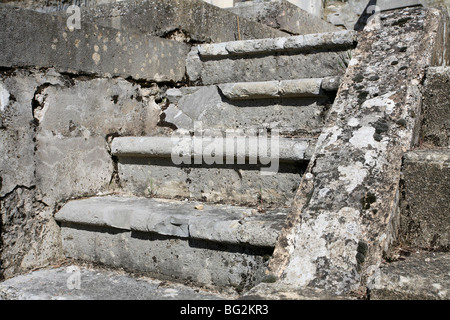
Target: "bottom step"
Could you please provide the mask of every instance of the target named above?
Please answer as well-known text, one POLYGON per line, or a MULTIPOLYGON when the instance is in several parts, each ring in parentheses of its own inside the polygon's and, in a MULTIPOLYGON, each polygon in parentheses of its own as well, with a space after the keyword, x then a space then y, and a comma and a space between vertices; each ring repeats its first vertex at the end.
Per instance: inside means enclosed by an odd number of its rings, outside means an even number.
POLYGON ((273 252, 276 240, 286 217, 286 213, 277 211, 261 214, 250 208, 225 205, 214 205, 179 201, 128 197, 107 196, 71 201, 58 212, 55 218, 61 225, 62 240, 66 257, 104 264, 136 271, 141 271, 171 279, 187 280, 197 284, 226 287, 233 287, 238 291, 251 287, 263 277, 269 259, 273 252))
POLYGON ((113 270, 83 265, 69 265, 65 267, 58 267, 39 270, 12 278, 0 283, 0 300, 224 300, 233 299, 236 297, 169 282, 157 280, 147 277, 131 275, 119 270, 113 270))

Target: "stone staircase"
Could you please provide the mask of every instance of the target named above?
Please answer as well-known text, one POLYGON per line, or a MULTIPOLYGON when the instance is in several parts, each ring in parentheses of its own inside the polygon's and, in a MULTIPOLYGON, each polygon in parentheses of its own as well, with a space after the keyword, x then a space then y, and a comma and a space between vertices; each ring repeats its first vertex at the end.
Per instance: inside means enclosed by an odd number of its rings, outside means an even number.
MULTIPOLYGON (((196 2, 208 21, 217 15, 233 20, 233 27, 222 34, 197 30, 191 21, 180 25, 179 14, 173 13, 170 29, 143 23, 149 16, 137 2, 132 8, 125 3, 94 7, 82 13, 90 21, 85 27, 95 35, 82 41, 95 48, 98 27, 93 22, 99 23, 104 39, 111 38, 111 46, 119 33, 127 43, 147 42, 162 50, 158 54, 162 62, 155 70, 143 70, 130 60, 138 59, 139 52, 122 53, 120 46, 103 49, 102 60, 117 50, 121 63, 104 64, 76 55, 58 59, 57 70, 67 73, 74 71, 67 67, 71 59, 78 62, 77 71, 103 77, 129 77, 137 81, 162 82, 166 86, 157 129, 140 135, 139 130, 126 129, 127 134, 107 131, 107 150, 112 160, 113 180, 119 188, 101 195, 77 196, 57 209, 55 219, 61 227, 61 239, 65 257, 146 273, 162 279, 190 282, 195 285, 227 289, 267 298, 280 298, 279 290, 265 292, 258 286, 278 281, 278 277, 268 272, 269 262, 280 258, 273 251, 286 237, 282 229, 289 230, 302 198, 318 213, 324 204, 318 201, 328 195, 326 188, 307 189, 312 167, 324 165, 316 159, 324 154, 341 165, 352 166, 352 155, 336 148, 331 151, 326 150, 338 137, 332 125, 347 121, 352 128, 360 126, 355 119, 339 110, 348 94, 350 104, 359 101, 354 110, 361 119, 372 116, 360 110, 366 98, 376 100, 378 93, 371 85, 380 79, 371 75, 349 74, 348 67, 358 63, 353 54, 359 40, 357 33, 343 30, 292 35, 241 17, 196 2), (172 63, 166 52, 186 57, 176 59, 170 77, 160 76, 172 63), (245 37, 235 31, 245 25, 245 37), (146 34, 157 35, 168 39, 153 38, 146 34), (129 19, 135 13, 139 18, 129 19)), ((445 119, 447 108, 434 116, 433 102, 427 102, 428 112, 422 115, 423 138, 436 144, 426 150, 413 150, 406 153, 403 161, 400 200, 400 213, 390 220, 388 236, 400 243, 391 254, 395 263, 382 266, 370 288, 370 298, 422 298, 447 299, 448 277, 435 277, 427 294, 424 288, 432 280, 408 281, 423 284, 421 294, 411 293, 404 280, 405 274, 422 276, 427 271, 416 267, 423 260, 432 265, 433 275, 448 274, 448 171, 449 165, 447 121, 442 121, 443 131, 427 124, 427 119, 445 119), (414 254, 424 249, 440 251, 437 255, 414 254), (420 197, 427 193, 435 207, 420 197), (407 250, 414 259, 408 260, 402 250, 407 250)), ((432 93, 434 76, 445 83, 448 69, 429 69, 425 94, 430 101, 443 94, 432 93)), ((380 205, 369 191, 363 197, 358 188, 351 201, 376 214, 375 205, 380 205)), ((57 16, 51 21, 57 42, 49 36, 42 42, 64 43, 67 37, 56 31, 65 20, 57 16)), ((15 65, 33 65, 33 56, 14 56, 12 48, 0 61, 11 59, 15 65)), ((353 239, 348 241, 358 247, 357 267, 361 267, 367 255, 367 243, 353 239)), ((395 119, 395 127, 403 128, 416 120, 395 119)), ((373 136, 382 139, 387 130, 381 123, 373 136)), ((43 67, 53 66, 49 53, 38 65, 43 67)), ((134 117, 124 126, 137 127, 142 119, 134 117)), ((355 175, 347 166, 345 183, 355 175)), ((402 57, 389 62, 391 67, 404 62, 402 57)), ((45 18, 28 13, 30 17, 44 23, 45 18)), ((37 45, 37 51, 56 49, 37 45)), ((376 107, 377 101, 363 106, 368 109, 376 107)), ((58 131, 43 121, 39 130, 47 126, 58 131)), ((365 140, 361 137, 355 143, 363 144, 365 140)), ((395 51, 400 55, 406 47, 395 51)))
POLYGON ((133 196, 113 196, 71 201, 58 212, 55 218, 62 226, 62 238, 66 256, 134 270, 144 271, 200 284, 235 288, 240 291, 251 287, 261 280, 301 178, 310 158, 328 108, 332 103, 355 43, 354 32, 340 32, 280 38, 235 41, 194 46, 187 60, 187 71, 191 86, 167 90, 168 104, 161 117, 170 132, 166 135, 142 137, 117 137, 112 140, 111 153, 117 159, 118 177, 122 192, 133 196), (262 164, 264 156, 270 161, 262 164))

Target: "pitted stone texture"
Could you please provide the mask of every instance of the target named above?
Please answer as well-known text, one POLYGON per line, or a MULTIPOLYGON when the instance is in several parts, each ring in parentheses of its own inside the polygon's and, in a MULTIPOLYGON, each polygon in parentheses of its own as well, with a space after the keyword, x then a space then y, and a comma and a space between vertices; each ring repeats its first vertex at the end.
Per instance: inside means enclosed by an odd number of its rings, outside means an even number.
POLYGON ((254 39, 286 36, 286 33, 236 15, 200 0, 146 0, 142 1, 125 1, 112 4, 101 5, 83 10, 81 15, 82 21, 88 21, 109 27, 151 35, 176 39, 181 41, 198 43, 203 42, 213 42, 232 41, 242 39, 254 39))
POLYGON ((281 38, 227 42, 229 43, 207 44, 193 47, 188 56, 186 69, 188 77, 191 82, 206 85, 222 83, 247 82, 278 80, 289 80, 307 78, 319 78, 331 76, 338 76, 344 73, 351 56, 350 51, 354 46, 355 34, 348 31, 281 38))
POLYGON ((82 28, 71 31, 67 27, 65 18, 7 6, 0 6, 0 20, 11 28, 1 28, 0 33, 0 42, 2 49, 0 56, 0 66, 7 67, 54 67, 61 72, 93 74, 110 77, 115 76, 151 81, 180 81, 184 79, 186 57, 189 51, 189 46, 178 42, 145 35, 131 33, 84 22, 82 28), (36 30, 46 30, 46 32, 36 32, 36 30))
POLYGON ((326 124, 307 172, 303 177, 294 205, 294 211, 279 239, 269 270, 281 278, 280 282, 290 286, 295 292, 307 287, 319 288, 334 294, 345 295, 367 284, 381 263, 383 251, 389 248, 390 224, 396 221, 400 175, 403 155, 417 140, 418 119, 421 103, 421 82, 424 78, 427 67, 433 64, 436 50, 441 50, 438 31, 444 22, 444 13, 433 9, 416 8, 381 13, 380 26, 371 25, 362 33, 333 106, 329 112, 326 124))
MULTIPOLYGON (((140 275, 130 274, 121 270, 90 266, 86 264, 70 265, 63 267, 41 269, 27 274, 21 275, 0 283, 0 300, 81 300, 85 301, 110 300, 165 300, 220 300, 233 299, 234 295, 220 294, 215 291, 209 291, 172 282, 164 281, 140 275)), ((172 314, 178 315, 180 311, 176 307, 172 314)))
POLYGON ((327 22, 301 9, 298 6, 284 0, 283 1, 257 2, 254 1, 249 4, 244 3, 241 5, 225 9, 245 18, 265 24, 273 28, 288 32, 295 35, 334 31, 338 30, 338 28, 327 22))
MULTIPOLYGON (((224 131, 228 129, 255 130, 279 130, 281 135, 299 137, 316 137, 320 133, 324 118, 332 99, 328 95, 311 97, 291 98, 283 98, 275 96, 268 99, 247 99, 231 100, 224 96, 229 88, 232 96, 241 95, 234 91, 233 84, 214 86, 184 88, 168 93, 169 107, 164 110, 164 121, 173 125, 179 129, 184 129, 193 132, 195 121, 201 121, 203 129, 215 129, 224 131), (226 91, 224 95, 222 89, 226 91)), ((261 91, 264 96, 271 95, 266 91, 261 91)))
POLYGON ((401 203, 401 214, 400 237, 402 242, 408 246, 421 248, 430 250, 450 250, 450 244, 450 149, 445 149, 441 150, 419 150, 408 152, 405 156, 403 170, 403 195, 401 203))
POLYGON ((275 243, 285 217, 284 212, 272 212, 260 215, 250 208, 221 205, 209 205, 190 202, 156 199, 109 196, 70 201, 56 214, 55 218, 58 222, 103 227, 109 227, 117 229, 154 233, 167 236, 174 236, 184 238, 199 239, 231 244, 245 244, 260 247, 274 247, 275 243))
POLYGON ((421 134, 422 142, 438 147, 450 147, 450 67, 436 67, 428 69, 427 78, 425 84, 424 102, 423 106, 421 134))
POLYGON ((384 264, 380 269, 376 277, 370 287, 370 299, 375 300, 448 300, 450 297, 450 276, 448 267, 450 263, 450 253, 445 253, 420 252, 412 253, 409 257, 393 262, 384 264))
MULTIPOLYGON (((280 163, 278 172, 271 175, 263 175, 262 170, 268 166, 246 164, 242 165, 236 164, 210 165, 202 164, 196 165, 193 160, 190 164, 175 165, 170 158, 152 158, 120 157, 118 168, 121 186, 124 191, 141 196, 153 196, 171 199, 187 199, 218 203, 226 203, 257 206, 289 206, 292 200, 306 166, 304 162, 292 162, 280 163)), ((276 168, 274 163, 272 170, 276 168)))
POLYGON ((115 138, 111 145, 111 151, 113 155, 120 157, 127 157, 170 158, 178 160, 185 160, 198 157, 203 157, 203 162, 208 162, 214 159, 217 163, 221 162, 226 163, 228 159, 240 159, 242 160, 250 158, 256 159, 263 156, 281 161, 301 161, 309 159, 315 142, 313 139, 274 138, 266 136, 236 136, 206 136, 175 135, 172 137, 123 137, 115 138), (207 153, 209 149, 211 153, 207 153))
POLYGON ((35 115, 39 123, 37 134, 37 149, 36 153, 37 165, 36 172, 46 204, 51 204, 74 197, 90 195, 109 190, 109 185, 113 178, 114 170, 108 144, 108 136, 146 134, 155 130, 159 117, 160 107, 155 103, 153 96, 146 96, 142 88, 127 81, 118 79, 95 79, 87 81, 80 81, 76 80, 70 85, 62 87, 51 86, 42 90, 36 98, 42 102, 35 110, 35 115))
POLYGON ((20 273, 34 268, 41 267, 60 258, 62 254, 59 232, 59 228, 52 218, 52 210, 43 202, 35 174, 36 169, 35 154, 35 140, 36 136, 32 105, 35 93, 41 85, 64 85, 64 78, 53 70, 5 70, 0 73, 0 199, 0 246, 0 277, 8 278, 20 273))
POLYGON ((272 249, 234 245, 229 245, 193 239, 178 238, 160 235, 153 233, 68 224, 62 223, 62 235, 64 251, 67 257, 137 271, 149 273, 161 279, 186 280, 192 283, 207 286, 233 287, 239 290, 250 287, 259 281, 262 277, 267 264, 267 258, 271 253, 272 249))

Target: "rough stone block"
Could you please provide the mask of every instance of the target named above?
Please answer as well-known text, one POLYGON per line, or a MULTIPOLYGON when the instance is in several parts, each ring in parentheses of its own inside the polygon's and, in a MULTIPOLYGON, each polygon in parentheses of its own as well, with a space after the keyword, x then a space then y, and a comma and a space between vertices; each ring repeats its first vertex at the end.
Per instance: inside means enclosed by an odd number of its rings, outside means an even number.
POLYGON ((35 97, 40 103, 36 105, 34 114, 39 124, 36 137, 37 143, 36 155, 37 165, 36 172, 45 201, 50 204, 76 196, 86 195, 108 190, 108 186, 113 179, 114 169, 112 158, 109 152, 108 137, 118 135, 137 135, 146 134, 155 130, 159 117, 160 107, 154 102, 153 97, 146 96, 141 87, 124 80, 114 79, 95 79, 86 81, 80 81, 76 80, 71 84, 64 86, 50 86, 43 89, 35 97))
POLYGON ((243 39, 254 39, 286 36, 286 33, 273 29, 265 25, 243 18, 200 0, 146 0, 144 1, 124 1, 113 4, 101 5, 83 10, 81 16, 83 20, 118 29, 138 31, 143 34, 165 37, 188 42, 219 42, 243 39))
POLYGON ((421 138, 422 142, 438 147, 450 147, 450 67, 435 67, 428 70, 425 86, 424 99, 422 113, 421 138))
POLYGON ((119 76, 125 78, 129 77, 149 81, 181 81, 185 75, 185 62, 189 47, 185 44, 155 37, 118 30, 87 23, 82 23, 81 28, 70 31, 64 18, 7 6, 0 6, 0 21, 9 28, 0 28, 0 44, 3 49, 0 53, 0 66, 4 67, 25 66, 38 67, 55 67, 59 72, 94 74, 105 76, 119 76), (36 30, 45 30, 45 32, 36 32, 36 30))
POLYGON ((448 272, 448 267, 450 263, 450 253, 433 253, 424 252, 420 253, 414 253, 404 259, 382 265, 376 278, 370 287, 370 300, 448 300, 450 297, 450 276, 448 272))
MULTIPOLYGON (((264 92, 257 82, 259 95, 256 100, 254 83, 227 84, 216 86, 195 87, 187 91, 183 88, 179 90, 176 97, 169 96, 169 106, 163 113, 165 123, 172 125, 179 129, 184 129, 193 132, 195 122, 201 122, 202 128, 219 130, 224 131, 228 129, 257 130, 279 130, 280 135, 299 137, 314 137, 320 134, 321 127, 327 110, 331 102, 328 95, 297 97, 307 93, 302 91, 295 93, 295 98, 281 97, 279 93, 279 83, 290 83, 277 81, 263 83, 263 88, 268 83, 274 85, 278 82, 278 88, 275 94, 275 87, 270 93, 264 92), (253 92, 243 92, 241 88, 248 88, 253 92), (263 97, 274 95, 271 99, 261 99, 263 97)), ((294 94, 291 89, 285 94, 294 94)))
POLYGON ((2 121, 0 131, 0 240, 1 247, 0 254, 0 277, 8 278, 22 272, 48 264, 62 257, 61 244, 59 234, 59 228, 53 220, 51 208, 43 202, 35 173, 36 169, 35 150, 36 125, 34 121, 32 108, 35 93, 42 84, 55 85, 60 85, 64 83, 63 78, 53 70, 5 70, 0 73, 0 117, 2 121))
POLYGON ((444 150, 420 150, 408 152, 405 156, 403 170, 403 195, 401 203, 400 234, 401 242, 408 246, 436 250, 450 250, 450 149, 444 150))

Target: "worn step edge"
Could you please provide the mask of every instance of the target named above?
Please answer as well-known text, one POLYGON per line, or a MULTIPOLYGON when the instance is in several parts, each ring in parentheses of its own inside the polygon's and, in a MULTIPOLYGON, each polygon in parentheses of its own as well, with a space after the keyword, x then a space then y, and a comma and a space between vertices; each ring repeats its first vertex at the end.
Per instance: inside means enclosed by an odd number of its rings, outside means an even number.
POLYGON ((199 137, 187 135, 174 135, 171 137, 119 137, 114 139, 111 144, 111 151, 114 156, 152 157, 171 158, 175 160, 193 157, 199 157, 216 159, 254 159, 288 161, 301 161, 310 159, 315 146, 316 139, 296 138, 291 138, 255 136, 239 136, 231 137, 227 135, 225 138, 221 137, 199 137))
POLYGON ((263 214, 253 214, 251 208, 222 205, 215 205, 201 204, 201 208, 197 203, 170 200, 129 197, 108 196, 69 201, 56 215, 55 220, 61 223, 107 227, 124 230, 156 233, 161 235, 185 238, 191 238, 231 244, 248 245, 260 247, 274 247, 275 243, 286 217, 284 212, 274 212, 263 214))
POLYGON ((329 32, 287 37, 283 37, 263 39, 245 40, 208 44, 203 44, 193 48, 201 57, 217 57, 233 55, 252 54, 286 51, 305 51, 321 49, 332 49, 346 47, 353 47, 357 37, 357 32, 350 30, 342 30, 344 31, 329 32))
POLYGON ((337 91, 342 77, 337 76, 335 77, 301 79, 274 81, 246 82, 219 84, 218 86, 225 97, 231 100, 261 99, 272 98, 281 98, 285 97, 289 98, 314 97, 323 96, 325 92, 333 91, 337 91))

